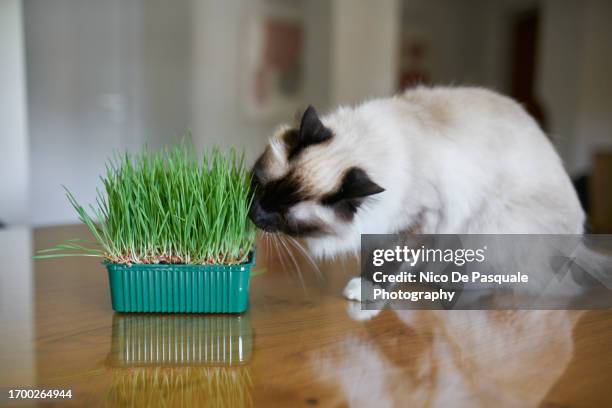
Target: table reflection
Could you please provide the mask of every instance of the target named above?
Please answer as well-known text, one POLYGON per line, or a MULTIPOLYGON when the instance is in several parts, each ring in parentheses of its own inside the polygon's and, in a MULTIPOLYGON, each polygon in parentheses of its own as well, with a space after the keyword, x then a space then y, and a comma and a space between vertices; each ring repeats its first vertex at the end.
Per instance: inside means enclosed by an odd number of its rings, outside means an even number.
POLYGON ((242 315, 198 316, 194 315, 131 315, 115 314, 113 320, 111 350, 109 354, 109 362, 112 369, 112 377, 106 400, 108 406, 196 406, 200 407, 215 406, 242 407, 252 405, 252 381, 249 367, 245 365, 251 360, 253 345, 253 332, 249 313, 242 315))
POLYGON ((355 336, 347 335, 335 345, 314 354, 311 360, 312 367, 324 377, 342 389, 350 406, 535 406, 540 404, 550 389, 565 371, 573 355, 572 330, 583 312, 575 311, 426 311, 388 310, 365 324, 365 333, 355 336), (383 316, 387 319, 395 320, 394 324, 382 326, 376 321, 383 316), (547 351, 543 354, 541 344, 546 344, 547 351))
POLYGON ((243 407, 252 405, 252 382, 250 372, 247 367, 231 368, 227 367, 150 367, 130 369, 119 368, 113 369, 111 381, 106 400, 107 406, 116 407, 133 407, 156 406, 172 407, 176 406, 191 407, 243 407))
POLYGON ((34 383, 35 374, 33 352, 34 327, 33 300, 33 280, 31 255, 32 249, 32 236, 31 231, 25 228, 0 229, 0 256, 2 263, 0 274, 0 320, 1 324, 0 359, 0 386, 15 385, 29 385, 34 383))
POLYGON ((115 314, 113 318, 111 360, 112 366, 169 365, 213 364, 230 366, 244 364, 250 360, 253 346, 253 334, 249 313, 241 315, 198 316, 194 315, 129 315, 115 314))
POLYGON ((322 281, 302 263, 305 287, 290 275, 277 257, 266 255, 266 245, 260 245, 260 264, 269 270, 252 281, 249 312, 244 315, 211 315, 113 314, 108 293, 108 279, 97 259, 76 257, 31 263, 32 249, 46 248, 64 240, 77 237, 89 239, 81 227, 53 227, 30 232, 0 231, 0 252, 5 260, 0 287, 0 314, 3 330, 0 337, 0 386, 72 390, 73 401, 38 401, 43 404, 82 406, 260 406, 264 407, 321 406, 612 406, 610 342, 612 338, 612 311, 404 311, 387 308, 367 321, 354 320, 353 306, 360 310, 360 304, 348 302, 340 296, 345 283, 359 270, 356 261, 321 263, 322 281))

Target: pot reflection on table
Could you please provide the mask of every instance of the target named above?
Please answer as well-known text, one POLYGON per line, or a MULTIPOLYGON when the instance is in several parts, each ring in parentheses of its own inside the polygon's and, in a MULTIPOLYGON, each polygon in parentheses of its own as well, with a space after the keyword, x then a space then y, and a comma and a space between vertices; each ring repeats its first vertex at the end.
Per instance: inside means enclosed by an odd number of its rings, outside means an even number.
POLYGON ((112 378, 107 398, 108 406, 247 406, 252 405, 252 382, 249 367, 245 365, 251 360, 253 345, 253 333, 249 313, 241 315, 130 315, 114 314, 113 321, 111 349, 108 358, 112 371, 112 378))

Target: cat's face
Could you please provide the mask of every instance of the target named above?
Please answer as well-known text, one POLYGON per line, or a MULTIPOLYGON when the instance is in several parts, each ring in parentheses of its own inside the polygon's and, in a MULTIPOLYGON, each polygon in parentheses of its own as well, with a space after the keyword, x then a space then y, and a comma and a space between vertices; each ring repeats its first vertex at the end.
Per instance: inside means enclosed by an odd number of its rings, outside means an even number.
POLYGON ((303 114, 299 128, 282 127, 273 137, 263 153, 256 162, 253 169, 253 186, 255 193, 250 213, 250 217, 257 227, 269 232, 282 232, 293 236, 312 237, 332 235, 354 220, 356 214, 367 197, 385 191, 382 187, 372 181, 364 169, 352 162, 350 148, 339 143, 333 129, 326 127, 319 118, 315 109, 310 106, 303 114))

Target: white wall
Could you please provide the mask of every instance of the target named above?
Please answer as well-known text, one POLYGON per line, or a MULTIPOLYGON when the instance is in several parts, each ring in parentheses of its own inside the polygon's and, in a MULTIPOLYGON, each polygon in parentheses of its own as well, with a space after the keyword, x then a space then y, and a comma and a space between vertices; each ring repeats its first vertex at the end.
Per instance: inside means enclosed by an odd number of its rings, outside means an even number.
POLYGON ((192 9, 190 0, 177 1, 157 0, 139 0, 142 13, 141 19, 142 29, 138 36, 141 55, 138 65, 138 74, 141 79, 140 118, 143 135, 157 145, 172 143, 192 127, 191 97, 192 80, 192 9))
POLYGON ((242 98, 244 52, 246 45, 246 25, 250 16, 264 11, 268 5, 278 10, 285 7, 302 15, 305 28, 305 93, 304 104, 312 103, 323 111, 329 106, 329 49, 328 36, 330 23, 329 16, 329 4, 326 0, 292 1, 246 0, 225 1, 205 0, 193 0, 192 21, 193 32, 192 41, 193 52, 192 83, 192 118, 194 138, 199 149, 212 144, 244 148, 248 163, 253 162, 263 149, 274 128, 281 122, 293 122, 293 117, 279 117, 262 120, 254 120, 248 117, 242 98))
POLYGON ((241 102, 240 81, 245 19, 268 3, 274 7, 297 7, 303 15, 306 31, 305 54, 305 103, 312 103, 324 111, 329 105, 330 63, 329 28, 330 24, 330 4, 327 0, 295 1, 261 0, 239 0, 229 1, 195 0, 168 1, 160 0, 46 0, 25 2, 25 23, 31 130, 32 186, 32 204, 30 220, 35 225, 66 223, 77 220, 59 185, 64 184, 84 203, 93 202, 99 175, 108 156, 116 149, 137 149, 146 142, 155 148, 173 142, 184 130, 192 130, 195 144, 200 149, 209 144, 244 147, 250 162, 259 154, 272 130, 281 121, 292 121, 294 117, 284 117, 262 122, 247 119, 241 102))
POLYGON ((98 175, 104 167, 105 159, 113 150, 126 148, 131 138, 135 138, 134 145, 140 142, 140 124, 136 108, 139 96, 134 63, 140 58, 139 47, 134 47, 134 31, 140 30, 140 22, 130 6, 122 6, 119 0, 100 2, 89 0, 49 0, 25 2, 25 23, 29 96, 31 151, 31 222, 36 225, 70 222, 75 220, 74 212, 67 203, 61 185, 66 185, 82 202, 93 202, 98 175))
MULTIPOLYGON (((538 93, 548 113, 556 143, 570 171, 576 173, 587 167, 593 147, 608 144, 610 129, 610 41, 609 37, 610 3, 602 0, 575 1, 565 0, 468 0, 464 1, 370 0, 235 0, 231 1, 187 0, 169 2, 161 0, 48 0, 24 2, 28 84, 32 204, 30 220, 36 225, 75 221, 75 216, 65 200, 60 184, 68 185, 84 203, 93 201, 98 175, 112 149, 137 149, 145 140, 155 148, 169 142, 186 129, 192 129, 197 148, 214 143, 245 147, 250 162, 258 155, 276 123, 293 118, 277 118, 263 122, 248 119, 242 107, 240 81, 246 17, 267 4, 301 9, 306 27, 305 103, 313 103, 321 112, 340 103, 351 103, 396 92, 400 29, 424 29, 432 42, 432 76, 435 83, 480 84, 504 91, 507 85, 509 16, 518 9, 538 4, 542 6, 542 23, 538 93)), ((1 136, 2 150, 12 149, 0 166, 21 170, 0 172, 6 187, 0 197, 0 211, 18 214, 0 217, 23 220, 27 168, 24 105, 19 102, 19 91, 23 92, 23 78, 19 79, 19 19, 13 18, 10 24, 1 23, 0 46, 10 48, 0 62, 2 83, 10 84, 9 92, 0 95, 10 130, 1 136)), ((18 0, 2 0, 1 19, 18 12, 18 0)))
POLYGON ((375 2, 367 0, 333 0, 331 12, 331 100, 333 105, 343 103, 355 103, 372 97, 392 95, 396 90, 397 84, 399 27, 401 15, 400 3, 396 0, 380 0, 375 2))
POLYGON ((9 224, 24 224, 27 220, 28 168, 28 151, 26 97, 23 46, 23 35, 21 1, 17 0, 0 0, 0 125, 0 195, 0 221, 9 224))
POLYGON ((272 124, 249 121, 241 104, 241 49, 244 45, 245 26, 249 13, 256 9, 257 2, 245 0, 227 1, 201 0, 193 0, 192 28, 193 62, 192 118, 194 138, 197 146, 200 150, 209 144, 243 146, 250 162, 258 154, 271 130, 272 124))
POLYGON ((24 11, 31 148, 31 197, 30 222, 36 225, 72 222, 77 219, 66 200, 60 184, 67 185, 83 203, 93 202, 99 174, 103 171, 106 160, 114 150, 137 149, 145 142, 156 148, 188 128, 191 115, 189 92, 190 44, 189 5, 187 1, 170 3, 159 0, 46 0, 25 2, 24 11))

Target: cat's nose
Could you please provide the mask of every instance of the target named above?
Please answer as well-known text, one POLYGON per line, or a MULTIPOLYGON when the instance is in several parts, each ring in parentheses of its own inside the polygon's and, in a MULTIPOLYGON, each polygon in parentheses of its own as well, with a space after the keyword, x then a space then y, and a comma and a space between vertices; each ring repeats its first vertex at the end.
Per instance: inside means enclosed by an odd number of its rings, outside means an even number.
POLYGON ((257 227, 265 231, 270 232, 274 232, 278 231, 279 227, 278 222, 278 214, 274 213, 268 212, 262 208, 259 200, 255 199, 252 203, 249 213, 249 217, 257 227))

